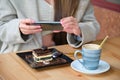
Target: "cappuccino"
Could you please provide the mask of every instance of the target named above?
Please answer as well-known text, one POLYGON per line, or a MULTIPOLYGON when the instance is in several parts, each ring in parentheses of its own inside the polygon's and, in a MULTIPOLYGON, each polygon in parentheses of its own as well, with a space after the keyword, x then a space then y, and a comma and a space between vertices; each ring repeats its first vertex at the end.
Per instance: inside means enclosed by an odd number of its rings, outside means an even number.
POLYGON ((100 49, 100 46, 96 44, 86 44, 82 46, 86 49, 92 50, 96 50, 100 49))
POLYGON ((86 44, 82 46, 82 50, 76 50, 74 54, 75 59, 79 61, 79 63, 83 65, 86 69, 91 70, 96 70, 98 68, 101 54, 102 48, 101 50, 100 45, 94 44, 86 44), (81 54, 82 56, 82 60, 84 61, 80 61, 78 56, 80 56, 77 54, 81 54))

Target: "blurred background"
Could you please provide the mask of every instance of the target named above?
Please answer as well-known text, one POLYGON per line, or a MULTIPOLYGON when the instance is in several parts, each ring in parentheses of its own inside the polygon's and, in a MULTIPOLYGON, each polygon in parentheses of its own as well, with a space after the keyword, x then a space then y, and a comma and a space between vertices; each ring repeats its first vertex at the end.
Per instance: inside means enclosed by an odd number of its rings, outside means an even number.
POLYGON ((107 35, 109 35, 110 38, 118 36, 120 36, 120 0, 91 0, 94 6, 95 15, 97 19, 100 24, 101 28, 101 30, 98 36, 97 35, 97 39, 102 39, 107 35))

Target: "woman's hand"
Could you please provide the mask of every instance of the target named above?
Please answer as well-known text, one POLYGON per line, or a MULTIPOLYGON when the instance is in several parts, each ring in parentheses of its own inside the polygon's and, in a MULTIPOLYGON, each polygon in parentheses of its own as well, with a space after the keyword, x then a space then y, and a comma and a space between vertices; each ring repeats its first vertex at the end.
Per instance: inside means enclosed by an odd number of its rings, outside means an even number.
POLYGON ((31 19, 24 19, 20 21, 19 28, 22 33, 22 34, 27 35, 36 33, 42 31, 41 26, 28 25, 33 23, 35 22, 31 19))
POLYGON ((61 23, 63 27, 63 31, 67 32, 68 33, 72 33, 79 36, 81 33, 78 23, 76 19, 77 18, 75 18, 71 16, 69 17, 67 17, 60 20, 61 23))

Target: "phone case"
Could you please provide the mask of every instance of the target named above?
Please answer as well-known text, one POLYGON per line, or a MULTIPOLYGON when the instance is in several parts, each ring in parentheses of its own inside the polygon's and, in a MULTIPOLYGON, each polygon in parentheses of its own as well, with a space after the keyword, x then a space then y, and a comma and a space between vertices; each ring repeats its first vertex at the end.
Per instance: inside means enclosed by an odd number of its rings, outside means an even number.
POLYGON ((42 29, 46 31, 47 30, 53 30, 51 31, 56 30, 63 30, 63 28, 60 22, 44 22, 40 21, 42 22, 37 22, 30 25, 38 25, 42 26, 42 29))

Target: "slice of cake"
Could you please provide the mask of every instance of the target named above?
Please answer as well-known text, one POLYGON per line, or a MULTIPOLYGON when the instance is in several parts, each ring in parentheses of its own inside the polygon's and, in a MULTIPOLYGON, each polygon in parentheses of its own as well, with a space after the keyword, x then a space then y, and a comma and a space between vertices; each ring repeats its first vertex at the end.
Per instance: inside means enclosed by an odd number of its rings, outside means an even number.
POLYGON ((40 49, 36 49, 32 51, 33 57, 36 62, 40 62, 49 61, 53 60, 52 53, 49 49, 45 50, 40 49))

